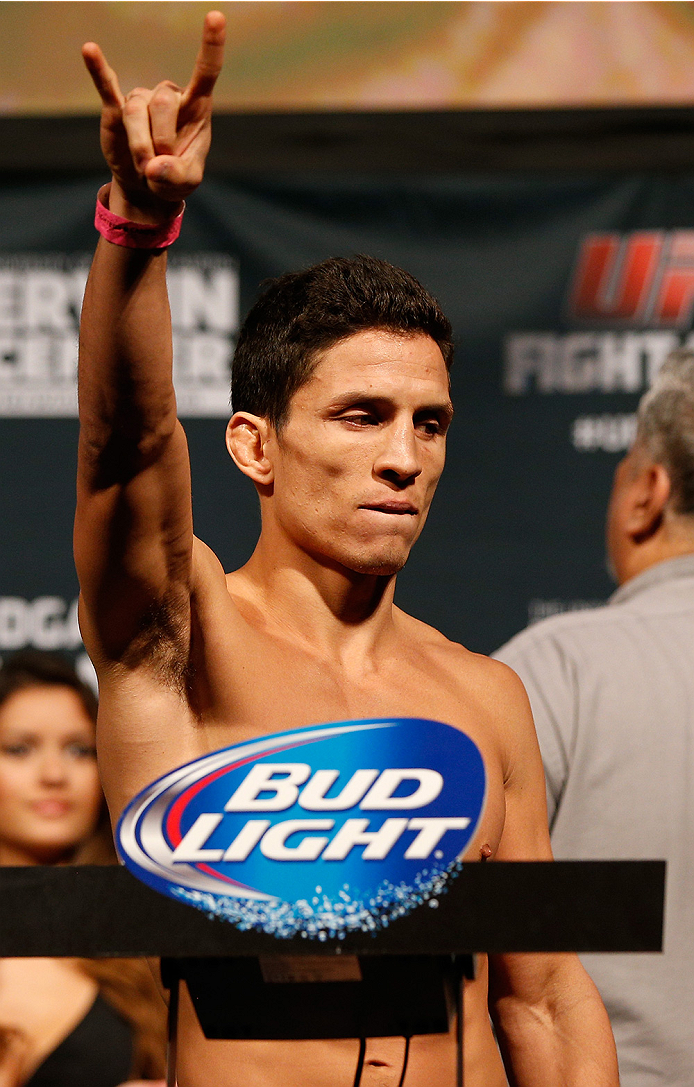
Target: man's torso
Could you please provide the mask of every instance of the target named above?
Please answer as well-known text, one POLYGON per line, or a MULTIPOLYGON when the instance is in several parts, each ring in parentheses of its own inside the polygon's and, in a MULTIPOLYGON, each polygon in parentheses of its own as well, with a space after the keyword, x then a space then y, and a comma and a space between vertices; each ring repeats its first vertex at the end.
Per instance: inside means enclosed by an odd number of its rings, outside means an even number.
MULTIPOLYGON (((107 797, 114 820, 135 793, 170 769, 207 752, 254 736, 330 721, 391 716, 420 717, 442 721, 463 730, 480 748, 487 772, 487 799, 480 826, 465 855, 472 859, 495 852, 503 831, 505 811, 502 743, 494 713, 487 671, 499 666, 471 654, 396 609, 392 634, 368 669, 330 655, 295 634, 292 624, 270 617, 240 593, 236 574, 225 578, 216 559, 199 544, 192 600, 192 641, 186 684, 174 684, 154 656, 145 665, 105 676, 101 684, 99 751, 107 797)), ((178 1087, 308 1087, 348 1087, 353 1081, 358 1048, 355 1041, 253 1042, 206 1041, 183 984, 179 1025, 178 1087)), ((486 1010, 486 965, 477 981, 466 984, 465 1008, 467 1080, 471 1087, 499 1087, 506 1083, 486 1010)), ((414 1038, 408 1067, 407 1086, 447 1087, 455 1082, 455 1046, 453 1033, 414 1038)), ((397 1087, 402 1063, 402 1039, 369 1040, 362 1087, 397 1087)))

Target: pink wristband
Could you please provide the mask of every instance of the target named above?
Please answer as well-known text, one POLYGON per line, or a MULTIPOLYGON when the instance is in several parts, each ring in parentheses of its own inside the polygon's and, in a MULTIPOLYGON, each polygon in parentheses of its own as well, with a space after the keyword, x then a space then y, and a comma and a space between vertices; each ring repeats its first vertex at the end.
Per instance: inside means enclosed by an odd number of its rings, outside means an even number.
POLYGON ((108 206, 110 183, 101 187, 97 195, 95 226, 98 232, 109 242, 124 247, 138 249, 160 249, 171 245, 179 236, 185 204, 179 214, 163 224, 155 225, 134 222, 111 212, 108 206))

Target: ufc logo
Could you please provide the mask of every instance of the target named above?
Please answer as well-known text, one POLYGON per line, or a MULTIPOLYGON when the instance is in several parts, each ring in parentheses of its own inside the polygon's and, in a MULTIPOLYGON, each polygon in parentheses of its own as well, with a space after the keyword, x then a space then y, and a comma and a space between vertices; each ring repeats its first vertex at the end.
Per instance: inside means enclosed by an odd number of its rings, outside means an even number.
POLYGON ((589 235, 582 244, 569 301, 570 317, 582 323, 624 325, 632 327, 664 327, 687 328, 691 326, 694 307, 694 230, 679 230, 674 232, 652 231, 636 232, 626 236, 615 233, 589 235))

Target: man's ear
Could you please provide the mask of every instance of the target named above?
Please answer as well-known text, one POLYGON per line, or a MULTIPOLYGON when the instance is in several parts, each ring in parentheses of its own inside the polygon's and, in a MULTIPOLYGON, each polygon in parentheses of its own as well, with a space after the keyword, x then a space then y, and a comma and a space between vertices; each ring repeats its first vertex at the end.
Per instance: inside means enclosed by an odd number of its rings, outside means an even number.
POLYGON ((630 536, 637 542, 644 540, 653 535, 662 523, 666 507, 671 495, 671 481, 666 469, 660 464, 649 460, 638 469, 631 483, 630 492, 630 507, 626 515, 625 527, 630 536))
POLYGON ((229 421, 226 432, 226 445, 230 455, 240 470, 260 486, 267 486, 273 483, 274 476, 274 467, 267 448, 269 440, 275 431, 267 419, 245 412, 236 412, 229 421))

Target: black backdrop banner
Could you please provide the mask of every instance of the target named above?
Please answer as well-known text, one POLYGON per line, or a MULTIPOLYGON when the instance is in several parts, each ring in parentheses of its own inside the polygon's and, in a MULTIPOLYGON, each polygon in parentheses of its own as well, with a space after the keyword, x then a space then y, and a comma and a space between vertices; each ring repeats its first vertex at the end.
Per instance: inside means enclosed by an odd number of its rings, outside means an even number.
MULTIPOLYGON (((335 255, 371 253, 409 269, 436 295, 454 324, 457 350, 452 379, 456 416, 450 435, 448 464, 425 531, 399 581, 397 599, 403 607, 474 650, 488 653, 529 622, 560 610, 602 602, 614 588, 604 564, 603 515, 614 468, 633 436, 635 406, 670 348, 689 340, 694 302, 694 175, 617 174, 401 175, 258 176, 239 180, 211 177, 191 200, 170 269, 178 398, 192 453, 195 529, 230 569, 247 559, 259 528, 253 487, 235 470, 224 449, 229 362, 238 325, 265 278, 335 255)), ((21 179, 0 184, 0 453, 4 477, 0 495, 0 655, 27 645, 81 652, 74 605, 77 589, 71 553, 76 437, 74 376, 79 305, 95 236, 92 224, 97 178, 77 180, 21 179)))

